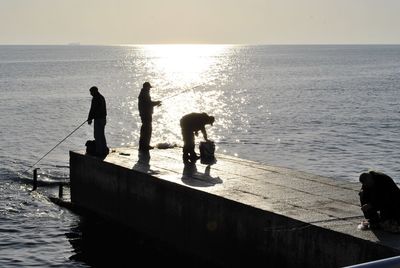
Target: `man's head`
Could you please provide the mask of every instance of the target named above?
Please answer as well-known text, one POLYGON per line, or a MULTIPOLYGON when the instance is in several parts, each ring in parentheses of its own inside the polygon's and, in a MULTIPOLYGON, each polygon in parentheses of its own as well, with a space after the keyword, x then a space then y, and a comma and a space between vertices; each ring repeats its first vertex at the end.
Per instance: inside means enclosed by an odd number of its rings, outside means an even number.
POLYGON ((143 87, 144 89, 148 89, 152 88, 151 84, 149 82, 145 82, 144 84, 143 82, 143 87))
POLYGON ((90 94, 93 96, 98 93, 98 88, 96 86, 92 86, 90 89, 90 94))
POLYGON ((359 178, 359 180, 364 186, 368 188, 372 188, 374 185, 375 178, 377 174, 377 173, 373 171, 369 171, 368 173, 362 173, 359 178))
POLYGON ((213 124, 215 120, 214 116, 209 116, 209 120, 208 123, 212 125, 213 125, 213 124))

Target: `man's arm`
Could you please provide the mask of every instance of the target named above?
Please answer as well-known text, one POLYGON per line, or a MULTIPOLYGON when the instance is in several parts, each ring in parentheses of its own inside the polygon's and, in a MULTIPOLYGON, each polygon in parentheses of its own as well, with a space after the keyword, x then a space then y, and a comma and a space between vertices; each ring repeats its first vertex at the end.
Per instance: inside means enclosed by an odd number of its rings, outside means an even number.
POLYGON ((153 106, 160 106, 161 105, 161 101, 153 101, 151 102, 153 106))
POLYGON ((204 126, 200 129, 202 133, 205 140, 207 141, 208 139, 207 138, 207 134, 204 126))
POLYGON ((91 124, 93 119, 94 119, 95 109, 95 99, 93 98, 91 102, 90 112, 89 110, 89 112, 87 121, 89 125, 91 124))

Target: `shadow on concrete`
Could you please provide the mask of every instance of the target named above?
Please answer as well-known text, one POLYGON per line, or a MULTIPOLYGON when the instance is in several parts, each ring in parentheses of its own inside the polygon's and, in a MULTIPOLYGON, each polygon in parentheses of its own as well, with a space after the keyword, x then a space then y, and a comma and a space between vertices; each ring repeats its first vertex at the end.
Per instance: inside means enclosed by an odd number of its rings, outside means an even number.
POLYGON ((198 187, 209 187, 223 182, 218 176, 213 178, 210 174, 211 168, 211 164, 206 166, 204 173, 198 172, 197 168, 196 163, 188 162, 184 162, 184 168, 182 174, 182 182, 188 185, 198 187))
POLYGON ((150 158, 151 160, 150 153, 147 151, 139 151, 138 156, 138 160, 132 169, 134 169, 141 172, 152 175, 155 174, 159 174, 160 172, 161 171, 151 169, 150 166, 150 158))
POLYGON ((134 166, 133 165, 133 169, 134 169, 147 174, 159 174, 160 172, 156 170, 152 170, 150 167, 150 159, 151 159, 149 151, 139 151, 138 154, 138 160, 134 166))

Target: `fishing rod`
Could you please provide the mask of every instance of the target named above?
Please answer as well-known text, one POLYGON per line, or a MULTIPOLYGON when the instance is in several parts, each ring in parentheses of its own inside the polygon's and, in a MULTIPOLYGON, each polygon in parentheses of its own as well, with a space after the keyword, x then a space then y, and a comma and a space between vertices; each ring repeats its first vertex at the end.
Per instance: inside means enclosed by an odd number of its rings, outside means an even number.
MULTIPOLYGON (((35 166, 44 158, 51 152, 56 148, 69 137, 81 127, 89 120, 86 120, 83 122, 71 132, 63 139, 58 143, 50 150, 44 155, 36 162, 30 167, 25 171, 25 173, 27 172, 35 166)), ((162 99, 162 101, 164 101, 171 98, 181 94, 189 90, 191 90, 201 86, 203 84, 200 84, 193 87, 185 89, 175 94, 173 94, 162 99)))
POLYGON ((164 101, 168 99, 172 98, 181 94, 187 91, 192 90, 196 88, 201 86, 201 84, 198 85, 194 87, 188 88, 178 92, 178 93, 173 94, 162 99, 160 100, 163 101, 164 101))
MULTIPOLYGON (((164 101, 168 99, 172 98, 181 94, 187 91, 192 90, 199 87, 203 85, 205 83, 200 83, 202 84, 199 84, 193 87, 188 88, 178 92, 178 93, 173 94, 162 99, 160 100, 163 101, 164 101)), ((218 79, 216 78, 210 81, 211 82, 212 82, 218 79)))
POLYGON ((23 173, 25 173, 29 171, 31 169, 36 165, 51 152, 63 142, 75 132, 85 124, 88 120, 87 119, 83 122, 71 132, 63 139, 58 143, 50 150, 44 155, 36 162, 23 173))

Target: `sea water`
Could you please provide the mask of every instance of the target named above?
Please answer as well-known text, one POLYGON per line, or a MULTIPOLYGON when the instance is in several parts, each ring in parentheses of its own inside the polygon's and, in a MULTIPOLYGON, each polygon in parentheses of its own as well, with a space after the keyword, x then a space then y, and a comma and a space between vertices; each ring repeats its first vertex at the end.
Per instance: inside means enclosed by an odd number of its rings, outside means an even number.
POLYGON ((161 258, 175 264, 174 253, 166 253, 151 242, 137 234, 133 234, 133 253, 120 246, 112 227, 88 221, 51 203, 45 196, 55 191, 52 185, 62 181, 68 181, 68 150, 83 150, 86 140, 93 139, 93 128, 85 124, 39 163, 40 180, 49 183, 38 192, 30 192, 31 166, 86 119, 91 99, 89 88, 95 85, 106 99, 108 112, 106 134, 108 147, 138 146, 140 122, 137 107, 137 97, 143 82, 148 81, 153 85, 151 95, 153 100, 162 100, 162 105, 154 110, 152 144, 168 142, 182 144, 179 124, 179 120, 184 114, 192 112, 205 112, 216 117, 215 125, 206 127, 208 136, 216 142, 216 152, 235 156, 268 164, 291 168, 330 177, 336 180, 357 181, 360 173, 372 169, 384 172, 400 183, 399 97, 400 93, 400 46, 334 45, 312 46, 166 45, 145 46, 0 46, 0 267, 82 267, 95 266, 105 262, 116 263, 120 260, 135 261, 161 258))

